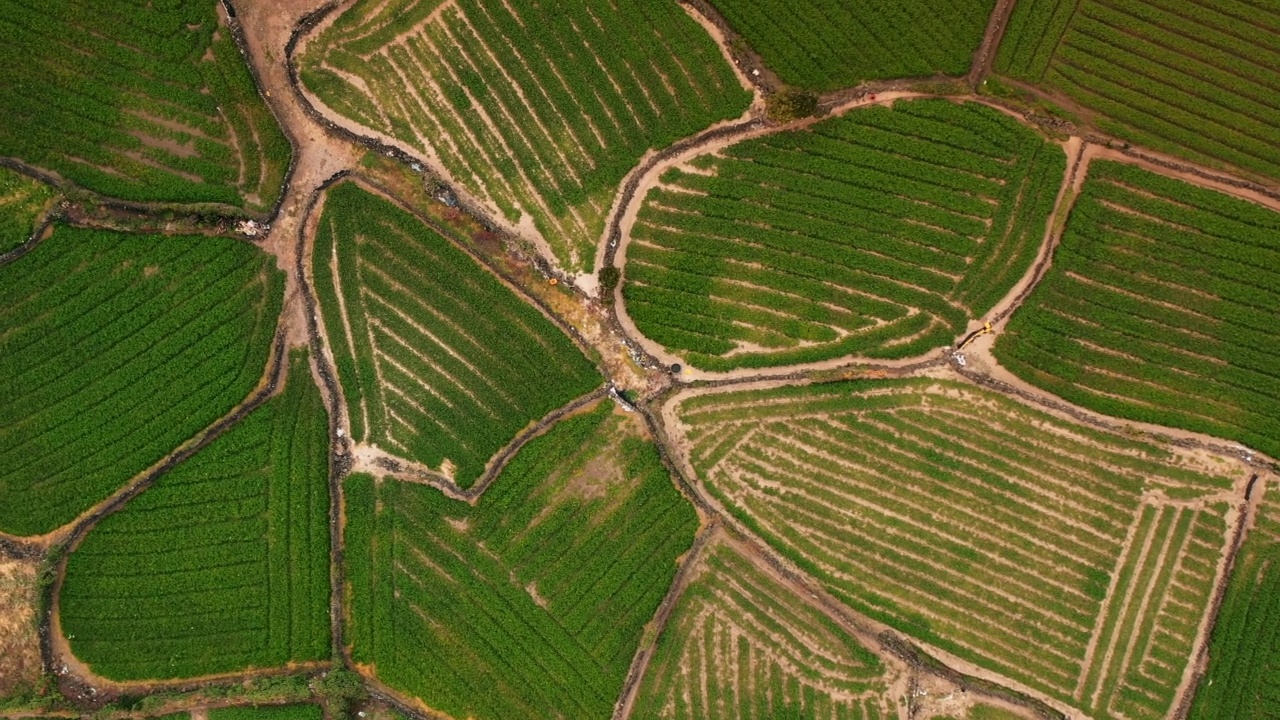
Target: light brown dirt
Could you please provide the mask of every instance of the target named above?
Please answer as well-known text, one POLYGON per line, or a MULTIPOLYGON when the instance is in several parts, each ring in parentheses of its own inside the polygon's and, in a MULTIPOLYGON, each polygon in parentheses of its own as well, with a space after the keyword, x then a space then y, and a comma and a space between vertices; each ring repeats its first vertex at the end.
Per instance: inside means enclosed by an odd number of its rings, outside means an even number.
POLYGON ((298 225, 306 200, 319 185, 339 171, 356 167, 362 153, 350 145, 333 138, 307 116, 289 86, 284 48, 294 27, 302 16, 324 5, 323 0, 278 0, 270 3, 258 2, 243 3, 238 12, 250 57, 266 89, 266 101, 295 141, 293 173, 279 214, 262 244, 263 248, 277 257, 277 264, 287 275, 282 325, 287 331, 287 343, 291 348, 306 345, 308 340, 305 310, 299 283, 293 271, 296 259, 298 225))
POLYGON ((38 601, 37 561, 10 559, 0 555, 0 698, 37 682, 41 674, 41 662, 36 613, 38 601))

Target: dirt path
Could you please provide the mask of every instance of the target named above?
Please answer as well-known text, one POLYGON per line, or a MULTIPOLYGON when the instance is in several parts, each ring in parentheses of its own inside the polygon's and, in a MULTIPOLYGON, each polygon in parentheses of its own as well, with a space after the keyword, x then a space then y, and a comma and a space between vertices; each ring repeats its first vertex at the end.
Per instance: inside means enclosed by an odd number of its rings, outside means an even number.
POLYGON ((324 0, 274 0, 270 3, 241 1, 237 5, 237 16, 252 64, 265 90, 266 99, 294 145, 293 171, 288 180, 279 212, 262 244, 264 249, 276 256, 278 266, 287 274, 285 302, 281 323, 286 330, 288 347, 304 346, 308 340, 305 308, 296 272, 297 237, 307 198, 322 184, 338 172, 355 167, 362 153, 359 148, 334 138, 308 116, 290 87, 288 69, 284 61, 286 46, 296 25, 303 16, 325 5, 324 0))
POLYGON ((976 89, 990 71, 1015 4, 1015 0, 998 0, 989 19, 982 41, 974 56, 974 60, 966 79, 969 86, 976 89))

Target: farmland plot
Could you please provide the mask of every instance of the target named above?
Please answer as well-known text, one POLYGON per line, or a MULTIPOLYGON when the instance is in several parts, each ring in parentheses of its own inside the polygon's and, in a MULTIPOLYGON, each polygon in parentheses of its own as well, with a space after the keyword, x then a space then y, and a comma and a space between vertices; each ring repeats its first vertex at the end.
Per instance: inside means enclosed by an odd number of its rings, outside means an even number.
POLYGON ((1223 0, 1216 2, 1165 0, 1047 0, 1016 5, 997 57, 996 72, 1064 92, 1084 107, 1101 115, 1101 127, 1127 140, 1213 164, 1223 163, 1280 179, 1280 69, 1280 5, 1273 1, 1223 0))
POLYGON ((723 370, 817 361, 840 356, 907 357, 950 343, 973 317, 986 313, 1025 273, 1040 246, 1064 170, 1064 152, 1007 116, 981 105, 924 100, 859 110, 801 131, 775 134, 744 142, 669 170, 645 199, 627 246, 624 293, 627 311, 643 333, 702 369, 723 370))
POLYGON ((1172 704, 1209 597, 1226 540, 1225 519, 1232 480, 1218 465, 1192 455, 1106 434, 1025 407, 998 394, 949 381, 924 378, 909 381, 842 383, 691 396, 676 407, 690 445, 689 460, 708 490, 734 516, 819 580, 851 607, 900 630, 1086 711, 1093 717, 1162 718, 1172 704))
POLYGON ((15 262, 0 268, 0 473, 0 531, 22 535, 43 534, 69 522, 226 413, 248 396, 263 374, 281 304, 283 280, 271 257, 246 243, 221 238, 132 235, 59 227, 52 237, 15 262))
POLYGON ((350 416, 352 439, 378 444, 384 449, 439 469, 466 488, 481 475, 489 459, 529 423, 602 383, 594 367, 556 326, 457 247, 404 210, 347 182, 328 191, 315 243, 312 271, 350 416))
POLYGON ((649 720, 683 718, 692 720, 800 717, 828 720, 890 718, 883 703, 883 667, 877 657, 856 642, 818 608, 798 596, 770 573, 756 566, 730 543, 720 539, 709 550, 663 631, 640 688, 632 716, 649 720))
POLYGON ((1184 428, 1234 440, 1280 457, 1280 361, 1274 352, 1280 308, 1280 215, 1252 204, 1117 163, 1095 162, 1070 218, 1049 274, 1012 318, 994 348, 1000 363, 1025 380, 1085 407, 1124 418, 1184 428))
POLYGON ((570 271, 591 270, 596 245, 619 182, 649 148, 663 148, 716 122, 742 114, 750 100, 710 37, 676 3, 579 0, 549 3, 530 0, 360 0, 313 41, 300 61, 302 81, 330 108, 357 123, 400 140, 439 163, 461 185, 515 225, 529 222, 546 239, 560 264, 570 271))
POLYGON ((0 1, 0 65, 6 80, 0 89, 0 153, 52 171, 81 186, 106 195, 133 201, 220 202, 259 212, 269 209, 279 195, 292 149, 256 89, 242 57, 211 0, 95 2, 91 0, 55 0, 48 2, 0 1))
POLYGON ((786 84, 822 91, 854 86, 865 80, 927 76, 935 74, 964 75, 968 70, 995 4, 994 0, 953 0, 949 2, 908 2, 880 1, 851 3, 838 0, 711 0, 713 4, 764 61, 786 84))
POLYGON ((119 511, 100 521, 70 555, 59 601, 63 629, 76 656, 100 675, 116 680, 172 679, 329 658, 328 422, 320 394, 311 377, 306 352, 292 354, 285 390, 158 481, 119 511))
POLYGON ((324 714, 320 706, 313 704, 294 704, 292 705, 266 706, 248 706, 213 708, 209 709, 207 713, 209 720, 323 720, 324 714))
POLYGON ((1189 716, 1193 720, 1261 720, 1280 716, 1280 486, 1273 477, 1266 481, 1266 494, 1259 507, 1259 516, 1237 558, 1224 602, 1217 619, 1209 649, 1210 663, 1189 716))
POLYGON ((49 208, 55 195, 52 188, 4 168, 0 168, 0 253, 6 252, 28 240, 43 215, 49 208))
POLYGON ((431 487, 354 475, 346 483, 346 547, 354 661, 372 668, 382 682, 452 717, 488 720, 609 717, 644 628, 673 580, 676 557, 689 547, 698 520, 692 508, 675 489, 653 445, 640 437, 635 416, 623 416, 606 400, 592 412, 571 416, 523 447, 474 507, 448 499, 431 487))

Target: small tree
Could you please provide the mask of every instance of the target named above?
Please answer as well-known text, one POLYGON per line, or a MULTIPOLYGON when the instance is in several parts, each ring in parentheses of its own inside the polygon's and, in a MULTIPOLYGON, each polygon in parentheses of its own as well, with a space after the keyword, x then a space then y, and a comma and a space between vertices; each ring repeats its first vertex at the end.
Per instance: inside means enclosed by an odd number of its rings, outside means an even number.
POLYGON ((812 115, 817 111, 817 94, 796 88, 782 88, 766 97, 766 117, 771 121, 777 123, 788 123, 812 115))
POLYGON ((607 305, 613 303, 614 299, 614 291, 620 281, 621 275, 620 270, 616 267, 611 265, 602 267, 598 274, 598 279, 601 289, 601 298, 603 303, 607 305))

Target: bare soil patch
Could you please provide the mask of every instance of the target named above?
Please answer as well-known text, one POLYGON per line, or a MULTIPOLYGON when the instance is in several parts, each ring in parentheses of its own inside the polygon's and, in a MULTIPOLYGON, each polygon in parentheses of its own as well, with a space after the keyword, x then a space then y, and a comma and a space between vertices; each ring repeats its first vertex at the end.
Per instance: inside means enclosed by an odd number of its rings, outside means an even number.
POLYGON ((39 681, 42 670, 36 616, 39 594, 37 561, 12 559, 0 556, 0 698, 39 681))

